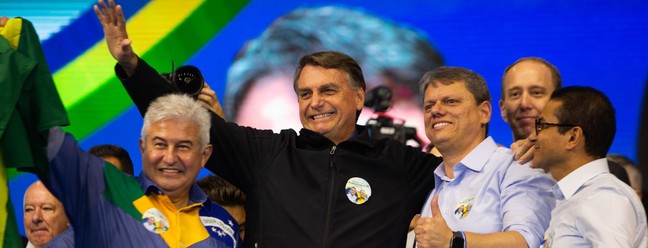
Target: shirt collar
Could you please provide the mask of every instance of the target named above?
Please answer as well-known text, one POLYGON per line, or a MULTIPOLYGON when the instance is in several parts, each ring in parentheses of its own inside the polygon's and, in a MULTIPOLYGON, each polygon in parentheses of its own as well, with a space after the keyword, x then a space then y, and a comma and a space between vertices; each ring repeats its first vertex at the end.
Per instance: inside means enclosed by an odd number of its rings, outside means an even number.
MULTIPOLYGON (((495 151, 498 147, 491 136, 490 136, 485 139, 477 146, 465 157, 456 165, 453 167, 453 171, 455 171, 455 179, 460 173, 464 167, 474 171, 478 172, 482 170, 489 159, 491 154, 495 151)), ((444 169, 444 164, 443 162, 435 169, 434 173, 437 180, 435 180, 435 187, 437 188, 441 183, 441 179, 447 178, 447 175, 444 169)))
POLYGON ((573 171, 556 183, 557 184, 553 187, 557 187, 566 200, 573 196, 578 190, 584 184, 591 179, 600 174, 605 173, 609 173, 609 169, 606 157, 601 159, 597 159, 585 164, 573 171))
MULTIPOLYGON (((146 195, 153 194, 157 194, 161 195, 166 194, 163 190, 156 185, 142 172, 137 178, 138 181, 142 189, 146 195)), ((201 188, 195 183, 194 183, 190 189, 189 196, 189 204, 199 203, 203 203, 207 201, 207 196, 201 188)))
POLYGON ((494 140, 490 136, 485 139, 476 147, 465 157, 459 163, 464 165, 470 169, 478 172, 482 170, 486 164, 490 157, 490 156, 498 147, 494 140))

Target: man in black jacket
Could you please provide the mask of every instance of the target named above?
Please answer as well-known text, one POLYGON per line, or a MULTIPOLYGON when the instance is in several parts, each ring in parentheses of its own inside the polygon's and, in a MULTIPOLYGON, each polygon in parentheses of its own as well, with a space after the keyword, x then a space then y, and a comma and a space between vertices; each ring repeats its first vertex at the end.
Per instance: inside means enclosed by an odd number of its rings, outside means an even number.
MULTIPOLYGON (((359 113, 364 103, 365 82, 360 68, 352 58, 338 52, 323 52, 310 55, 301 60, 294 85, 300 106, 300 119, 304 127, 299 134, 293 130, 285 130, 278 134, 268 130, 259 130, 230 123, 215 115, 212 119, 211 142, 216 150, 206 167, 240 188, 248 197, 246 207, 248 217, 245 247, 403 247, 410 220, 418 212, 432 186, 432 171, 442 160, 392 140, 372 140, 364 127, 355 125, 359 113), (346 195, 346 188, 357 188, 359 201, 351 201, 346 195)), ((117 72, 131 97, 143 115, 150 101, 161 95, 176 91, 157 72, 134 54, 127 36, 121 8, 109 1, 110 8, 104 4, 97 14, 102 22, 110 51, 118 61, 117 72)))

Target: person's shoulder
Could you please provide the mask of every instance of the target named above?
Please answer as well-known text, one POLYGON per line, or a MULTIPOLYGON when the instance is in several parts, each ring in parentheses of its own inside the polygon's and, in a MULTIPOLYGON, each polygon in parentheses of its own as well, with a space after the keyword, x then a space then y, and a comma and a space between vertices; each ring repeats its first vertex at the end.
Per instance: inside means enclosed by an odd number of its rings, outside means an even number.
POLYGON ((506 170, 507 170, 507 174, 516 175, 520 177, 526 177, 537 178, 548 179, 555 183, 555 181, 550 175, 550 174, 539 168, 532 168, 530 162, 523 164, 521 164, 513 159, 512 158, 506 170))
POLYGON ((604 173, 585 184, 573 195, 570 203, 578 209, 575 213, 582 213, 586 216, 605 215, 618 215, 640 217, 646 219, 641 201, 633 190, 612 175, 604 173), (633 216, 635 215, 644 215, 642 216, 633 216))
POLYGON ((518 161, 514 160, 513 154, 505 155, 510 157, 505 164, 501 164, 499 169, 505 174, 504 181, 508 182, 512 184, 532 184, 539 188, 549 191, 554 186, 556 182, 550 174, 539 168, 532 168, 530 162, 521 165, 518 161))
POLYGON ((51 239, 45 247, 48 248, 71 248, 75 247, 74 238, 74 234, 73 229, 70 228, 62 233, 51 239))
POLYGON ((586 197, 590 199, 598 197, 609 198, 626 199, 633 200, 633 198, 638 198, 635 191, 628 185, 622 181, 612 174, 608 173, 602 173, 584 184, 582 187, 581 191, 587 192, 586 197))

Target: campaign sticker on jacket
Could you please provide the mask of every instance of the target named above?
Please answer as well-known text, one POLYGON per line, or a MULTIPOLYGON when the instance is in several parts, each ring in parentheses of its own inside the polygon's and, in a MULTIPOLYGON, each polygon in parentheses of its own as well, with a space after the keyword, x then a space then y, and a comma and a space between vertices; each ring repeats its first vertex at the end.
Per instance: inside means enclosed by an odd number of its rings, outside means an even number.
POLYGON ((368 201, 372 193, 371 188, 369 184, 365 179, 358 177, 351 177, 347 182, 345 188, 345 193, 347 197, 352 203, 360 205, 368 201))
POLYGON ((149 208, 142 216, 142 221, 145 228, 150 231, 158 234, 165 233, 169 228, 169 222, 162 212, 156 208, 149 208))
POLYGON ((474 197, 469 197, 462 200, 458 203, 456 208, 454 212, 455 216, 459 219, 463 219, 468 215, 470 211, 473 206, 474 197))

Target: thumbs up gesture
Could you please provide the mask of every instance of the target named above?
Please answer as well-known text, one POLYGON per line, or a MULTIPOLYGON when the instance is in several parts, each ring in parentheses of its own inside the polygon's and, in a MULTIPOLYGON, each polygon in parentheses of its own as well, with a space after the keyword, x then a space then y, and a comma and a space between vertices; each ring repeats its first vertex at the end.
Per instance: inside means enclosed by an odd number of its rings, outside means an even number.
POLYGON ((416 241, 419 248, 438 247, 448 247, 450 240, 452 237, 452 230, 448 226, 441 213, 438 203, 438 194, 433 196, 431 204, 432 216, 431 218, 420 218, 414 230, 416 235, 416 241))

